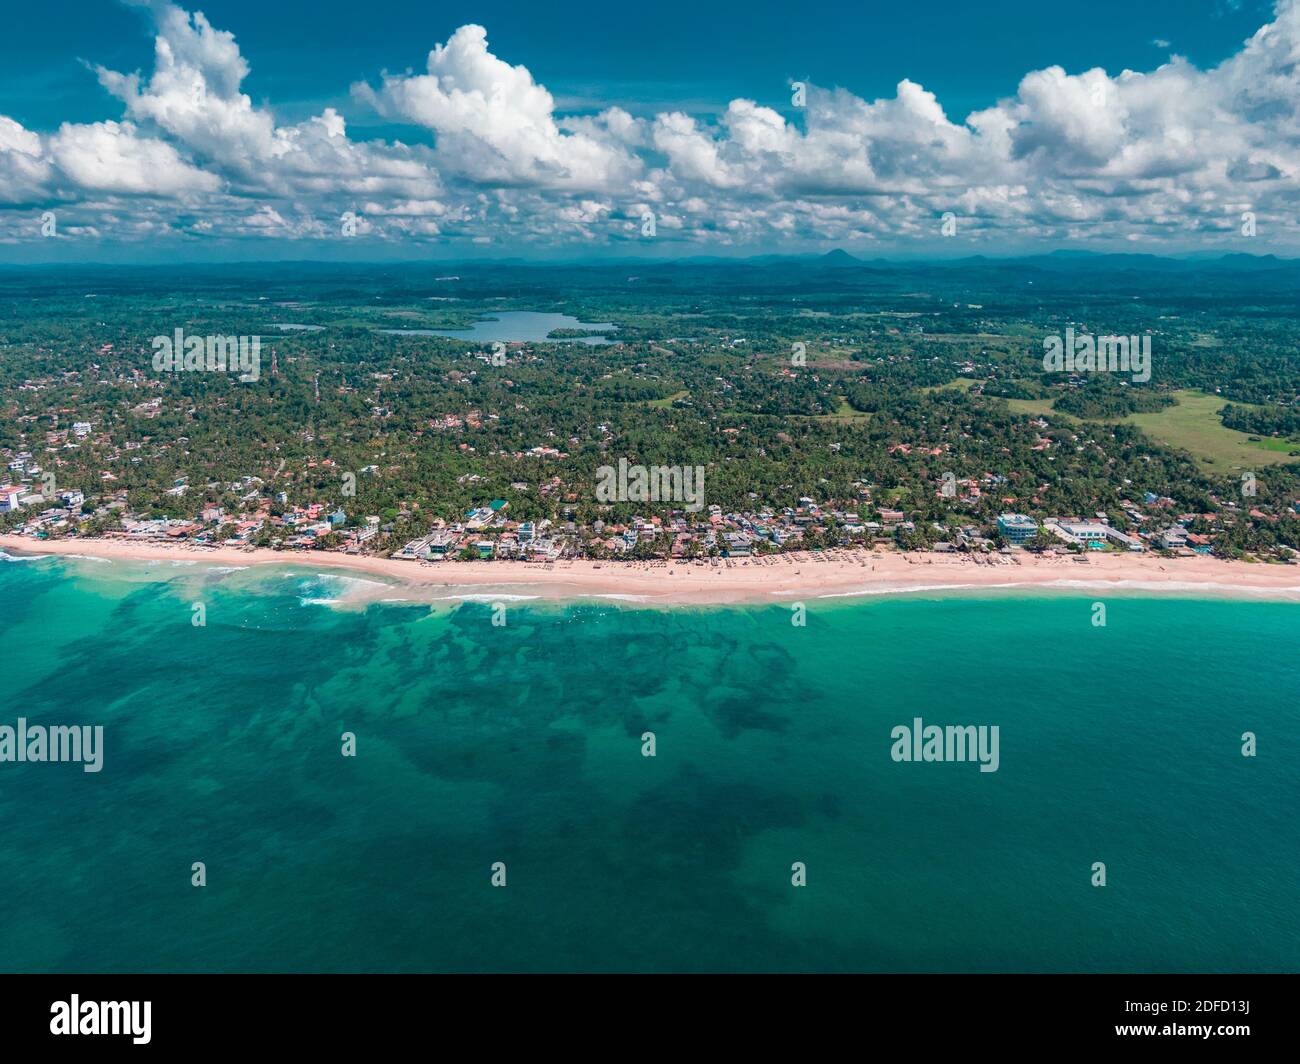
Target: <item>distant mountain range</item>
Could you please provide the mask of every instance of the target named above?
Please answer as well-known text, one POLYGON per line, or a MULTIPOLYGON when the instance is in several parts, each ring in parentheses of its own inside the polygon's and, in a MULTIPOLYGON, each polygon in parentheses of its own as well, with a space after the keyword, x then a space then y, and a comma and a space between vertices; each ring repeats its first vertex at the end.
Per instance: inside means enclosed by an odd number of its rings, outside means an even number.
POLYGON ((1020 270, 1161 273, 1300 271, 1300 258, 1285 258, 1272 254, 1255 255, 1242 252, 1197 252, 1173 256, 1063 249, 1045 253, 1000 257, 979 254, 952 258, 898 257, 859 258, 840 248, 821 254, 771 254, 741 257, 695 255, 679 258, 585 258, 545 260, 520 258, 453 260, 430 259, 346 261, 334 259, 276 259, 218 262, 112 264, 91 262, 27 264, 0 263, 0 272, 91 270, 193 270, 266 272, 287 269, 316 274, 377 269, 432 269, 440 274, 497 269, 626 269, 634 273, 654 274, 668 268, 792 269, 813 271, 944 270, 1020 270))

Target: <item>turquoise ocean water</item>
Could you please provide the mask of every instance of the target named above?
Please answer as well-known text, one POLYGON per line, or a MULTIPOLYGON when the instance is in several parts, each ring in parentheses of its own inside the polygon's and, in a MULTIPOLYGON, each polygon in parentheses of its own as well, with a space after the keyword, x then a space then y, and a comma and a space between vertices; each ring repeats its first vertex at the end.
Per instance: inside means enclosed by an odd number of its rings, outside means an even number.
POLYGON ((240 570, 48 560, 0 562, 1 720, 105 726, 104 770, 94 775, 70 765, 0 763, 0 971, 1211 971, 1300 970, 1300 605, 1108 597, 1106 627, 1092 625, 1092 597, 887 597, 811 601, 804 629, 781 606, 652 610, 600 603, 509 602, 504 627, 485 603, 330 605, 347 580, 303 570, 240 570), (999 725, 1001 768, 892 762, 890 730, 918 715, 927 723, 999 725), (1258 735, 1258 757, 1241 756, 1242 732, 1258 735), (356 733, 357 757, 340 756, 342 732, 356 733), (641 734, 654 731, 658 756, 642 757, 641 734), (192 862, 206 863, 207 886, 191 886, 192 862), (790 885, 794 861, 807 865, 807 887, 790 885), (506 863, 507 887, 491 886, 491 865, 506 863), (1095 861, 1106 863, 1107 886, 1090 885, 1095 861), (193 602, 205 603, 206 626, 191 624, 193 602))

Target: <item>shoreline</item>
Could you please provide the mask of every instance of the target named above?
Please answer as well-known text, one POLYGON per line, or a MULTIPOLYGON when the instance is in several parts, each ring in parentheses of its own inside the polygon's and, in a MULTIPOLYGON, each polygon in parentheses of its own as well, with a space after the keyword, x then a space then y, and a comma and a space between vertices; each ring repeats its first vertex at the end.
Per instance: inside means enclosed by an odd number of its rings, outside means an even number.
POLYGON ((418 595, 409 601, 484 598, 490 588, 523 588, 543 599, 598 598, 649 605, 720 605, 794 602, 802 598, 843 599, 905 593, 950 593, 1000 590, 1085 591, 1300 602, 1300 566, 1229 561, 1205 557, 1172 559, 1096 553, 1081 557, 1039 557, 1023 552, 976 563, 971 556, 857 549, 751 558, 697 562, 638 562, 567 560, 546 564, 519 561, 421 562, 328 552, 298 552, 98 539, 41 540, 0 534, 0 551, 26 556, 85 557, 132 562, 187 562, 222 567, 276 566, 346 571, 383 577, 393 582, 354 591, 348 601, 379 601, 395 585, 418 595))

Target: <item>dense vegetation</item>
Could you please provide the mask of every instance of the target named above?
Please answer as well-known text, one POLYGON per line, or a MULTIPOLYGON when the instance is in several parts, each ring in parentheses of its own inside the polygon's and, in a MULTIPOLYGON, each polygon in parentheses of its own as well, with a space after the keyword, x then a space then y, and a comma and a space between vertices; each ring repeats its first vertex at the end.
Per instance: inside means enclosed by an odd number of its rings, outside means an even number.
MULTIPOLYGON (((252 476, 286 494, 283 507, 315 501, 344 505, 351 519, 378 514, 401 536, 495 498, 509 499, 512 517, 608 521, 681 506, 596 502, 596 468, 618 461, 706 468, 706 501, 728 512, 797 506, 801 497, 907 510, 921 542, 934 537, 930 522, 989 523, 1000 510, 1107 516, 1125 528, 1121 503, 1151 495, 1172 500, 1175 511, 1212 514, 1240 508, 1240 474, 1160 443, 1124 420, 1131 413, 1167 410, 1181 388, 1224 396, 1223 427, 1283 438, 1300 434, 1300 324, 1294 315, 1300 272, 1294 265, 1124 268, 1046 261, 903 267, 774 263, 575 267, 475 266, 445 267, 275 266, 0 271, 0 450, 31 453, 94 502, 124 489, 131 510, 184 517, 206 502, 239 508, 235 481, 252 476), (502 365, 493 364, 484 345, 436 336, 387 334, 382 329, 454 329, 510 309, 561 311, 586 322, 618 322, 617 344, 562 343, 579 327, 509 349, 502 365), (1153 334, 1151 381, 1043 372, 1043 337, 1069 327, 1109 334, 1153 334), (186 333, 262 337, 261 380, 245 383, 228 373, 158 374, 151 365, 151 338, 186 333), (937 490, 947 474, 983 489, 953 497, 937 490), (356 497, 343 495, 344 472, 357 476, 356 497), (1038 413, 1016 410, 1014 400, 1043 402, 1038 413), (180 497, 165 494, 183 476, 191 489, 180 497), (312 324, 322 331, 281 331, 281 324, 312 324), (76 421, 92 425, 84 438, 68 432, 76 421)), ((1259 465, 1256 493, 1222 540, 1236 550, 1296 541, 1293 507, 1300 494, 1300 460, 1259 465)))

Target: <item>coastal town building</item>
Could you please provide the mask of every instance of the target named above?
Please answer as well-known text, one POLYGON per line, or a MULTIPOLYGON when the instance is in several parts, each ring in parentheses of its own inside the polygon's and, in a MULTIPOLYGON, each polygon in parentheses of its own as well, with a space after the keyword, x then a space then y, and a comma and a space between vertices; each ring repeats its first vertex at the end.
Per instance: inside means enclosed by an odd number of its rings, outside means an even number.
POLYGON ((1180 526, 1175 525, 1160 531, 1156 536, 1156 541, 1161 548, 1168 550, 1177 550, 1187 547, 1187 531, 1180 526))
POLYGON ((1039 526, 1036 520, 1023 514, 1015 513, 1004 513, 998 516, 996 523, 998 532, 1007 543, 1014 546, 1022 545, 1033 539, 1039 533, 1039 526))
POLYGON ((1066 519, 1050 519, 1044 522, 1045 529, 1067 542, 1079 545, 1089 549, 1104 549, 1108 536, 1108 529, 1106 525, 1095 522, 1066 519))

